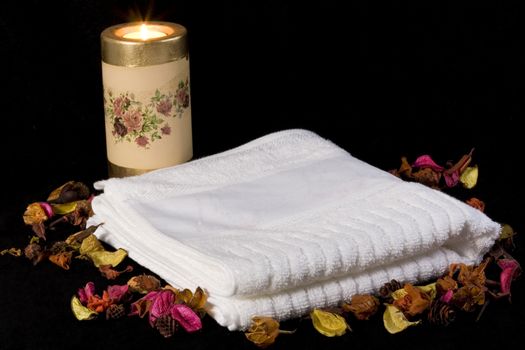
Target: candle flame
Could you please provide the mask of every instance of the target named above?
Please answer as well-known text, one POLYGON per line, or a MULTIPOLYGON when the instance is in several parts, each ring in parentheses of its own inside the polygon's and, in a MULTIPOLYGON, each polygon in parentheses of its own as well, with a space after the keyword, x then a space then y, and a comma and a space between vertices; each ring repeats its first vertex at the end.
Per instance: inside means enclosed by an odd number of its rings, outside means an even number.
POLYGON ((143 23, 140 28, 140 35, 141 39, 145 41, 146 40, 150 37, 149 34, 148 28, 147 28, 146 24, 143 23))

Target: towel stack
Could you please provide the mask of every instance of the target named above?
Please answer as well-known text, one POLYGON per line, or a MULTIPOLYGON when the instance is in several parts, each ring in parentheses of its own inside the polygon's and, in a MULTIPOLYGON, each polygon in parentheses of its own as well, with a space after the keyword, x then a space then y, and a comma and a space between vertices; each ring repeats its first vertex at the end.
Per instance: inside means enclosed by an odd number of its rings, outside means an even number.
POLYGON ((134 177, 96 182, 95 187, 105 191, 93 200, 94 215, 89 224, 105 223, 96 232, 98 237, 116 247, 127 249, 130 257, 159 275, 175 287, 191 289, 201 285, 209 294, 208 312, 220 324, 233 330, 247 328, 253 315, 262 315, 285 319, 303 315, 313 308, 332 306, 356 294, 373 292, 391 279, 416 283, 442 274, 452 262, 477 263, 497 238, 500 227, 481 212, 445 194, 414 183, 408 183, 357 159, 332 143, 311 132, 303 130, 289 130, 271 134, 229 151, 181 165, 134 177))

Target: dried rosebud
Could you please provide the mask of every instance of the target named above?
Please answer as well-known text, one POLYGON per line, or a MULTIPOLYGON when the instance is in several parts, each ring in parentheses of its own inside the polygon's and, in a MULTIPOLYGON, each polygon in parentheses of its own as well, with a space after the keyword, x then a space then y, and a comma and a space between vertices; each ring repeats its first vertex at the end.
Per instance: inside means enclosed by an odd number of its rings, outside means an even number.
POLYGON ((89 188, 84 184, 80 182, 70 181, 56 189, 52 191, 47 200, 49 203, 60 204, 67 203, 88 198, 90 194, 89 188))
POLYGON ((132 277, 127 283, 131 291, 140 293, 145 294, 151 291, 156 290, 160 288, 160 281, 153 276, 149 275, 142 274, 144 275, 136 276, 132 277))
POLYGON ((404 288, 403 288, 406 293, 406 295, 395 300, 393 304, 395 306, 400 310, 404 312, 408 316, 414 316, 421 313, 425 310, 430 306, 430 297, 424 292, 419 288, 415 287, 410 284, 405 284, 404 288))
POLYGON ((466 201, 467 204, 481 211, 482 212, 484 212, 485 208, 485 203, 477 198, 473 197, 466 201))
POLYGON ((352 312, 358 320, 367 320, 378 311, 379 305, 380 304, 378 299, 371 295, 354 295, 351 299, 350 304, 343 304, 342 306, 344 311, 348 312, 352 312))
POLYGON ((280 333, 279 326, 280 326, 279 322, 269 317, 253 317, 252 322, 249 329, 245 333, 246 338, 257 346, 261 348, 265 348, 273 344, 280 333))
POLYGON ((386 283, 380 288, 379 293, 380 296, 390 302, 392 301, 391 294, 395 291, 401 289, 403 286, 400 282, 394 279, 389 282, 386 283))

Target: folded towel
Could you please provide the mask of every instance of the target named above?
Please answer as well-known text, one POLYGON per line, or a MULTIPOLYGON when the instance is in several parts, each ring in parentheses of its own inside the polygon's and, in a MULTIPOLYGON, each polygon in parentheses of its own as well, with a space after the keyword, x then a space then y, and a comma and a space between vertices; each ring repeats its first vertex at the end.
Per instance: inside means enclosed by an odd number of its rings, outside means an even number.
POLYGON ((130 178, 104 180, 94 185, 105 192, 93 200, 95 215, 89 223, 105 223, 95 234, 110 244, 127 249, 131 258, 157 273, 173 286, 194 288, 199 285, 209 292, 209 312, 220 324, 232 329, 247 328, 253 315, 267 315, 282 319, 298 316, 312 308, 333 305, 354 294, 372 292, 392 278, 404 281, 420 281, 439 275, 453 262, 478 263, 498 235, 499 225, 480 212, 442 193, 414 183, 407 183, 357 159, 332 143, 306 130, 289 130, 268 135, 232 150, 185 164, 130 178))

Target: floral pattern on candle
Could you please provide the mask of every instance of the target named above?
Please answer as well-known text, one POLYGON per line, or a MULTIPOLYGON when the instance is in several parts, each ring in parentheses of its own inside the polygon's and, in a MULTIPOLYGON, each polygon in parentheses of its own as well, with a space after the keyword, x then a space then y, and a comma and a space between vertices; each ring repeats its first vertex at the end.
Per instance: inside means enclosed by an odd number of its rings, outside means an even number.
POLYGON ((114 138, 115 143, 122 142, 127 142, 134 143, 139 147, 147 149, 155 141, 171 135, 171 127, 168 123, 168 119, 173 118, 182 118, 184 111, 190 106, 189 83, 188 79, 179 81, 176 91, 164 93, 157 89, 151 98, 149 103, 144 104, 136 99, 133 93, 125 92, 114 96, 110 89, 107 93, 108 97, 104 96, 104 103, 106 115, 112 127, 111 132, 114 138))

